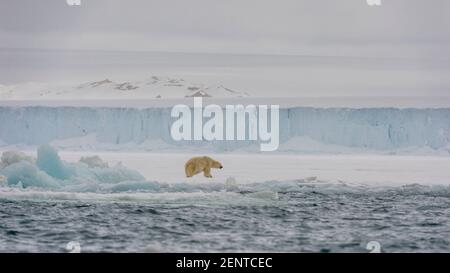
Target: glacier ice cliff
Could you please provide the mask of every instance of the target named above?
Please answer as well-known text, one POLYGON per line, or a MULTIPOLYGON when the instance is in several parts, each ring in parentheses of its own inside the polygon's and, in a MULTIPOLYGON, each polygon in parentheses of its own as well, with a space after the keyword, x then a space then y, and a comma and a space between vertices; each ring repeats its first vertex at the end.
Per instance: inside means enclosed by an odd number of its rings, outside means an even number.
MULTIPOLYGON (((149 108, 143 109, 131 108, 85 107, 46 107, 40 106, 16 107, 0 106, 0 143, 4 145, 40 145, 50 143, 60 143, 70 139, 75 147, 84 138, 91 138, 91 148, 140 145, 157 149, 162 147, 185 148, 196 148, 203 147, 212 151, 234 151, 240 149, 259 150, 256 141, 174 141, 170 134, 170 128, 175 119, 170 116, 171 108, 149 108)), ((413 147, 449 151, 450 135, 450 108, 432 109, 364 108, 363 109, 343 108, 321 108, 296 107, 280 109, 280 150, 293 150, 305 144, 301 141, 308 141, 325 145, 372 150, 387 151, 413 147)), ((66 176, 61 169, 60 175, 66 176)))

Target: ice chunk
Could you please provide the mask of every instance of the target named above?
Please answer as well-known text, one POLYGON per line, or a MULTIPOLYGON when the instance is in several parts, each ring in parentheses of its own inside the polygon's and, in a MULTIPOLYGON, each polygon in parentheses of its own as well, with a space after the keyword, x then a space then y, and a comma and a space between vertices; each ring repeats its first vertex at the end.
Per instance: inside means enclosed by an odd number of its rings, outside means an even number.
POLYGON ((56 150, 52 147, 48 145, 44 145, 38 148, 37 156, 37 161, 36 163, 38 167, 49 175, 55 178, 60 179, 65 179, 69 178, 73 174, 71 170, 62 162, 58 155, 56 150))
POLYGON ((274 191, 259 191, 257 192, 253 192, 246 194, 246 196, 254 198, 264 199, 275 200, 279 200, 279 197, 278 192, 274 191))
POLYGON ((3 175, 0 175, 0 187, 6 186, 8 183, 7 177, 3 175))
POLYGON ((88 167, 84 164, 76 163, 70 166, 74 172, 76 177, 87 180, 94 180, 98 183, 117 183, 125 181, 144 181, 145 179, 139 172, 129 169, 119 164, 113 167, 109 168, 101 168, 97 167, 91 168, 88 167))
POLYGON ((81 157, 81 158, 79 161, 79 162, 87 164, 89 168, 95 168, 93 167, 102 168, 107 168, 109 167, 107 162, 104 162, 100 157, 96 155, 96 156, 85 157, 81 157))
MULTIPOLYGON (((88 164, 83 162, 75 163, 69 163, 65 162, 60 159, 56 150, 47 144, 38 148, 38 157, 36 161, 32 160, 7 160, 9 165, 0 170, 0 184, 6 184, 10 186, 22 188, 33 187, 56 189, 67 191, 125 191, 137 189, 154 189, 156 186, 146 182, 144 177, 136 171, 127 168, 120 164, 110 167, 97 156, 83 158, 88 164)), ((15 155, 23 155, 20 153, 15 153, 15 155)), ((9 159, 14 157, 6 157, 9 159)))
POLYGON ((34 160, 32 157, 28 156, 24 153, 19 151, 6 151, 2 153, 0 164, 0 168, 3 168, 18 162, 23 161, 27 161, 33 164, 34 160))
POLYGON ((51 177, 47 174, 36 167, 36 165, 26 161, 22 161, 8 166, 2 170, 2 175, 7 177, 8 185, 15 185, 23 187, 33 187, 54 188, 58 188, 59 184, 58 181, 51 177))
POLYGON ((228 177, 225 182, 225 189, 228 191, 238 191, 239 189, 239 187, 238 187, 236 179, 233 177, 228 177))

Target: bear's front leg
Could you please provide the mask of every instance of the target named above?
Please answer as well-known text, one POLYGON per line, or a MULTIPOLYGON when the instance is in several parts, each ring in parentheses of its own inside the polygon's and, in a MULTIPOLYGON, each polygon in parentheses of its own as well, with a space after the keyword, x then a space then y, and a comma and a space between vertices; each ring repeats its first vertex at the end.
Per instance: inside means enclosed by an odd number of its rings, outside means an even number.
POLYGON ((210 178, 212 178, 212 176, 210 172, 212 170, 209 168, 205 168, 204 171, 204 176, 210 178))
POLYGON ((185 167, 186 178, 187 176, 188 178, 193 176, 194 174, 195 176, 195 165, 191 164, 187 164, 185 167))

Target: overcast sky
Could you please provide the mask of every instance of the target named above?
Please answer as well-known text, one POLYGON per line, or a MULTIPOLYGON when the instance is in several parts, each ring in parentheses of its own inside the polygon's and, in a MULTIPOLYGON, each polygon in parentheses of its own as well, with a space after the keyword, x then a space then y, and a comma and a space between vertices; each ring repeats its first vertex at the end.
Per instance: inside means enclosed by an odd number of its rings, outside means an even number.
POLYGON ((450 58, 450 0, 382 0, 382 7, 369 7, 364 0, 144 0, 81 0, 82 6, 68 6, 65 0, 0 0, 0 47, 15 48, 101 49, 106 50, 136 50, 194 52, 220 52, 319 55, 406 56, 424 57, 437 56, 450 58))

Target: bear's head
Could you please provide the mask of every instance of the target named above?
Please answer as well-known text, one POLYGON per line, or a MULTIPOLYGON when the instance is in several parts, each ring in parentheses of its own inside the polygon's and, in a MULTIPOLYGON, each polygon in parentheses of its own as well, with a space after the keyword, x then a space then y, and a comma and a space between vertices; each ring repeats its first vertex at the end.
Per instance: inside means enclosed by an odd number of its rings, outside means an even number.
POLYGON ((221 163, 217 161, 214 160, 211 165, 212 168, 217 168, 222 169, 223 167, 221 163))

